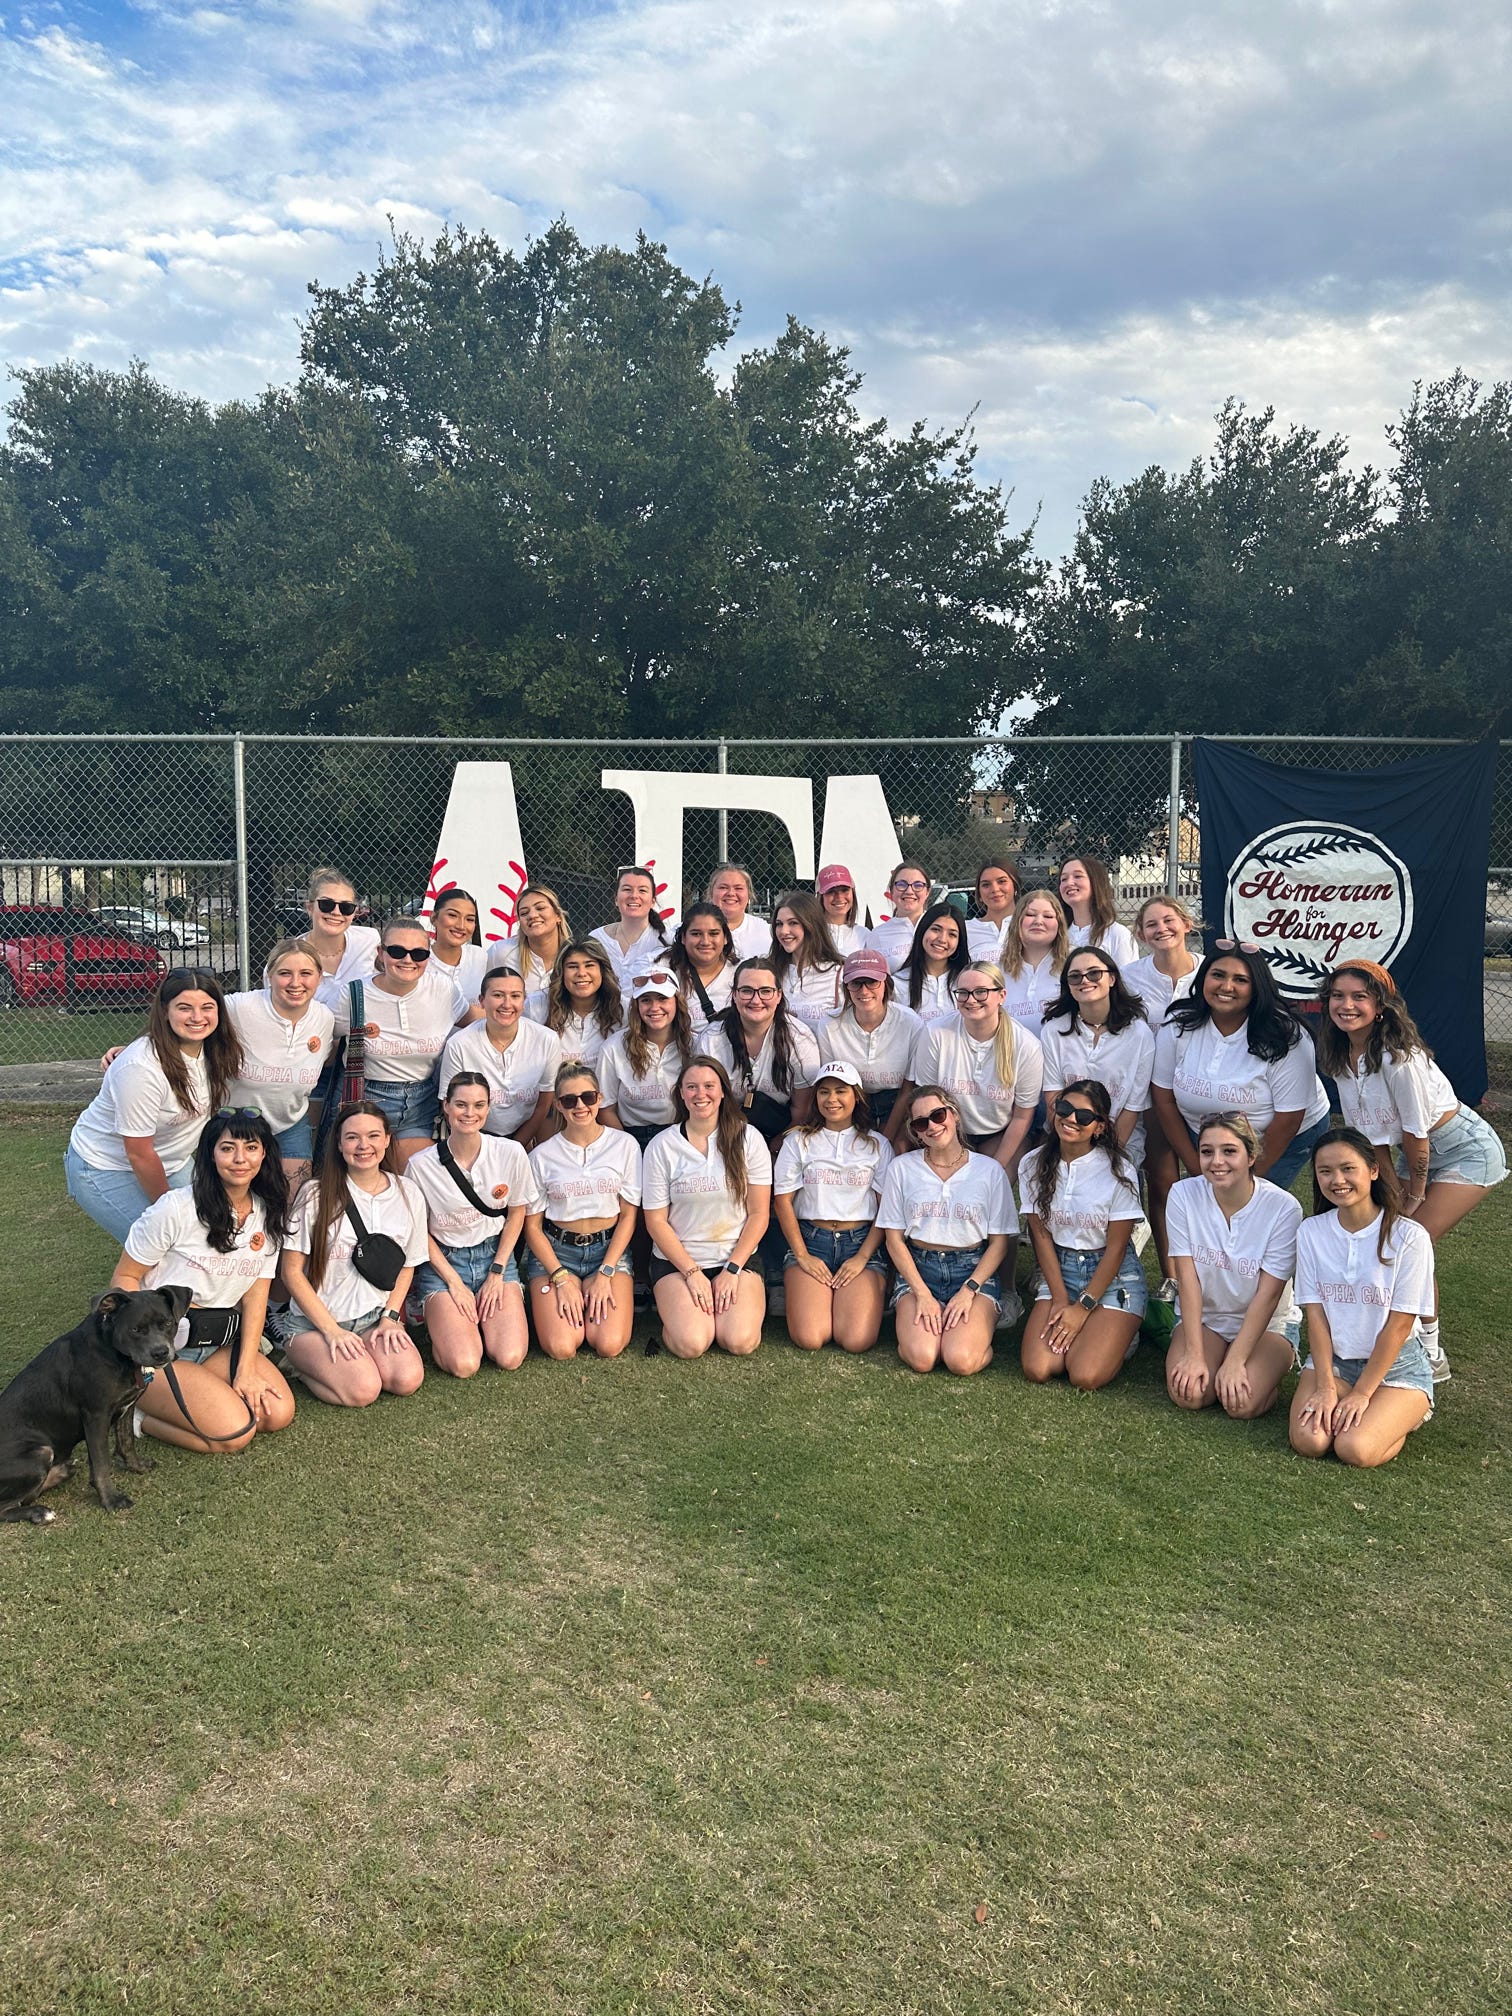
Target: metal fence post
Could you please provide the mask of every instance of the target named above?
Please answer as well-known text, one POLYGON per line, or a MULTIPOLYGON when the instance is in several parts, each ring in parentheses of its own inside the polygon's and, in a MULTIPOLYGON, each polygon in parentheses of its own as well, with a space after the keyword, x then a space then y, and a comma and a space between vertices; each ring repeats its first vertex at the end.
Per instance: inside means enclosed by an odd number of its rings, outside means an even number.
POLYGON ((244 738, 238 734, 232 743, 237 923, 237 945, 239 984, 242 991, 249 991, 251 977, 248 854, 246 805, 245 752, 244 738))
POLYGON ((1171 737, 1168 807, 1169 816, 1168 831, 1167 892, 1173 899, 1179 895, 1181 862, 1180 817, 1182 738, 1179 734, 1171 737))
MULTIPOLYGON (((729 822, 727 809, 721 807, 718 812, 718 859, 722 862, 729 859, 729 822)), ((722 737, 718 740, 717 759, 717 769, 720 776, 728 773, 728 749, 726 739, 722 737)))

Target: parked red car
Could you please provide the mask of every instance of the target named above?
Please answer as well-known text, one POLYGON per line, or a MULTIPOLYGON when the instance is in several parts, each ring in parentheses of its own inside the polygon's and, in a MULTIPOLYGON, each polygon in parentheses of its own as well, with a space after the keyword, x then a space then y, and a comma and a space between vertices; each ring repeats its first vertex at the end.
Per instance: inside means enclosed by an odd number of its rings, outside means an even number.
POLYGON ((148 1002, 167 968, 158 949, 128 937, 89 912, 54 906, 0 906, 0 1011, 23 1007, 83 1009, 142 1004, 148 1002))

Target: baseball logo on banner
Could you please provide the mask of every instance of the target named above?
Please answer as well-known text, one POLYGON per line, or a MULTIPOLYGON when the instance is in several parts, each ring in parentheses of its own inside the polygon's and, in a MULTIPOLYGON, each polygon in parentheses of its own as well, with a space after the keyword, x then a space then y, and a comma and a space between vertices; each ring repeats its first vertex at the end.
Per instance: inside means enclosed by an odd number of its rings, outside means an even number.
POLYGON ((1388 968, 1411 934, 1413 923, 1413 879, 1401 859, 1374 834, 1353 826, 1315 820, 1287 821, 1260 834, 1245 847, 1228 872, 1224 909, 1226 935, 1258 944, 1265 952, 1281 993, 1295 999, 1313 999, 1328 976, 1351 957, 1363 957, 1388 968))

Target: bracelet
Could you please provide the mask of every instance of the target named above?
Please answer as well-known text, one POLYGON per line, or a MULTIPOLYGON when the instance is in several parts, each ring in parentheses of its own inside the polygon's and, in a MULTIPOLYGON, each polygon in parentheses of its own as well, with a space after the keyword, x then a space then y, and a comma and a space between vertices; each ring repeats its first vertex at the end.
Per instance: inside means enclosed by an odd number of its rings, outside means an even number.
POLYGON ((563 1281, 571 1278, 571 1271, 564 1266, 560 1266, 549 1275, 549 1285, 553 1287, 563 1281))

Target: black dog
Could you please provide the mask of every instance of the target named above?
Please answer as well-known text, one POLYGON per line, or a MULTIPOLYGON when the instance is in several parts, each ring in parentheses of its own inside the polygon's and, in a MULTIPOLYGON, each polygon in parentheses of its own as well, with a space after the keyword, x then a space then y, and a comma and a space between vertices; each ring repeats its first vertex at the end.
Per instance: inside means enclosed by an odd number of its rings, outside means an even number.
POLYGON ((67 1479, 73 1471, 72 1451, 82 1438, 86 1443, 91 1479, 103 1507, 110 1512, 127 1509, 133 1501, 113 1488, 109 1453, 110 1430, 114 1427, 116 1455, 123 1469, 139 1473, 152 1467, 150 1460, 136 1453, 133 1412, 152 1370, 168 1364, 174 1354, 174 1335, 192 1297, 188 1287, 171 1286, 137 1293, 108 1291, 80 1324, 42 1350, 0 1394, 0 1521, 51 1522, 55 1513, 34 1503, 42 1493, 67 1479))

